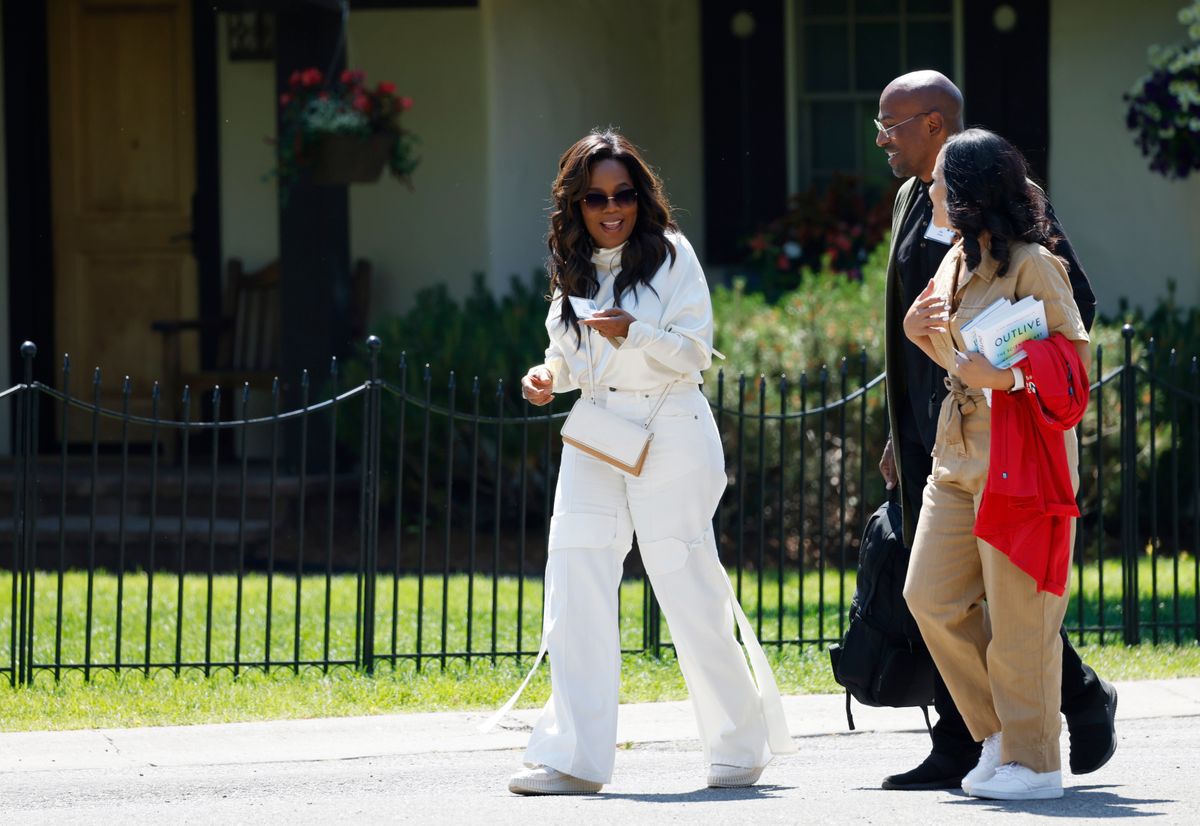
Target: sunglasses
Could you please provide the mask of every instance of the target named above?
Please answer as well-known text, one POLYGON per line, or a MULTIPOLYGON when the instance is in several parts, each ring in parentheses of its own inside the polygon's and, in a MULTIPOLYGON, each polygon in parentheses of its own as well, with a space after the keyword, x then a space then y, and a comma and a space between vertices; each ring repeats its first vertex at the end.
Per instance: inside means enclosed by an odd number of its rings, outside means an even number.
POLYGON ((610 201, 614 203, 616 207, 624 209, 634 206, 637 200, 637 190, 630 188, 609 196, 594 192, 586 194, 582 199, 583 207, 590 211, 599 211, 605 209, 610 201))

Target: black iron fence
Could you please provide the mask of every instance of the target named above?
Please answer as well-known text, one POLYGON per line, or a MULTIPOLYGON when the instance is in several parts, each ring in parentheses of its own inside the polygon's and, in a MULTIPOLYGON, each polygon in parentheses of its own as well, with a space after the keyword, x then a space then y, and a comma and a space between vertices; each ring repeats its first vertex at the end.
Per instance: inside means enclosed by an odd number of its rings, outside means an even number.
MULTIPOLYGON (((336 361, 318 390, 306 372, 294 388, 184 390, 168 414, 156 384, 140 414, 128 379, 122 385, 120 410, 102 407, 100 371, 93 372, 89 396, 72 395, 71 365, 64 359, 58 388, 32 380, 36 347, 24 344, 24 381, 0 393, 0 411, 15 422, 15 451, 0 481, 10 489, 0 502, 0 518, 9 523, 11 587, 0 591, 0 671, 16 686, 45 675, 198 671, 411 667, 533 656, 541 626, 541 580, 565 403, 534 411, 504 382, 460 388, 455 376, 412 375, 406 361, 384 371, 374 337, 362 377, 349 381, 336 361), (38 429, 52 420, 56 432, 49 452, 38 429)), ((727 450, 729 488, 714 520, 722 557, 765 645, 827 645, 843 634, 861 528, 885 494, 875 466, 887 431, 882 381, 861 358, 808 376, 729 379, 722 371, 706 386, 727 450)), ((1080 428, 1082 485, 1068 627, 1081 643, 1200 640, 1200 566, 1200 368, 1172 352, 1164 359, 1151 344, 1133 359, 1134 330, 1127 328, 1118 364, 1100 349, 1095 355, 1091 408, 1080 428)), ((623 649, 659 654, 671 641, 635 552, 628 560, 621 595, 623 649)))

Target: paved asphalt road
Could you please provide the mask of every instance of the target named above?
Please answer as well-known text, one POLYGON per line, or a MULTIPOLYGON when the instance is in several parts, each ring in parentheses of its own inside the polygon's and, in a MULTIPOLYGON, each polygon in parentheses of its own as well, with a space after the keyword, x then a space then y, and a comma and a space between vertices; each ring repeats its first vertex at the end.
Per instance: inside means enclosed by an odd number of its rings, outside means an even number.
POLYGON ((852 823, 902 824, 1056 822, 1149 817, 1152 824, 1200 824, 1200 717, 1127 720, 1120 725, 1120 746, 1112 762, 1094 775, 1067 778, 1067 795, 1060 801, 1002 804, 976 800, 951 792, 883 792, 877 785, 884 774, 907 767, 926 752, 928 735, 897 731, 800 737, 800 753, 776 760, 752 790, 705 790, 702 757, 695 741, 641 745, 619 751, 615 779, 599 797, 519 798, 508 793, 504 782, 521 754, 515 749, 251 764, 143 766, 125 768, 48 770, 0 775, 0 824, 185 823, 211 824, 406 823, 534 824, 777 823, 831 824, 852 823))

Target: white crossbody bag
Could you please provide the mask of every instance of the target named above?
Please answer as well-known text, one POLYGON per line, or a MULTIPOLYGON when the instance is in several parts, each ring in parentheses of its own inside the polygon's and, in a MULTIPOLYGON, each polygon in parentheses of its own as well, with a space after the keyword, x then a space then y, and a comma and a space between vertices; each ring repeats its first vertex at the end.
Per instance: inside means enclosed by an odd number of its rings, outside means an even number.
POLYGON ((640 476, 654 435, 649 428, 675 382, 667 385, 645 422, 640 425, 611 412, 596 403, 590 327, 585 339, 588 365, 588 375, 591 398, 580 397, 574 404, 561 430, 563 441, 591 456, 633 476, 640 476))

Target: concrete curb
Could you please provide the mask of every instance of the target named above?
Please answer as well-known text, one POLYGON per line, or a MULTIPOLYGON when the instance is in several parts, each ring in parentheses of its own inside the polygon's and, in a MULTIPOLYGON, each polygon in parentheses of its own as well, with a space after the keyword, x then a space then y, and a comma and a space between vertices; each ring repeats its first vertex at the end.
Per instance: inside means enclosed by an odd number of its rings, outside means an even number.
MULTIPOLYGON (((491 711, 429 713, 147 728, 0 733, 0 774, 74 770, 201 765, 250 765, 270 763, 343 760, 429 753, 523 749, 538 709, 517 710, 494 731, 482 736, 475 729, 491 711)), ((1120 696, 1118 720, 1200 716, 1200 678, 1117 683, 1120 696)), ((620 745, 696 740, 696 730, 689 701, 623 705, 620 712, 617 740, 620 745)), ((793 737, 813 737, 848 733, 843 695, 803 695, 784 698, 784 707, 793 737)), ((855 705, 854 714, 857 732, 924 730, 924 721, 919 709, 879 709, 855 705)))

